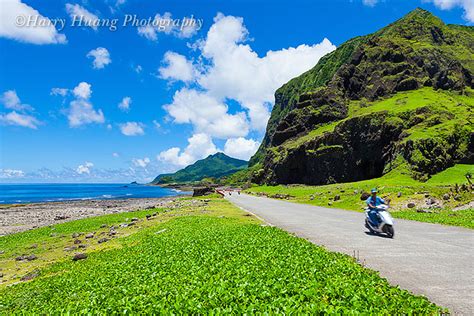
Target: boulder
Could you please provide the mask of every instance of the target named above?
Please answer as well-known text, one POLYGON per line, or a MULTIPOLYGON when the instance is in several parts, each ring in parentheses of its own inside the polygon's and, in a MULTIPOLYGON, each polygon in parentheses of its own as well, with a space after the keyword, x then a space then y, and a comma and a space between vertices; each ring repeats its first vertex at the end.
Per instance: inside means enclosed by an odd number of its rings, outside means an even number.
POLYGON ((94 233, 88 233, 90 234, 86 234, 85 237, 87 239, 94 238, 94 233))
POLYGON ((360 200, 365 201, 370 197, 370 193, 364 192, 363 192, 360 197, 360 200))
POLYGON ((448 200, 450 199, 450 195, 446 193, 446 194, 443 195, 443 200, 447 201, 448 200))
POLYGON ((74 261, 83 260, 87 258, 87 254, 83 253, 78 253, 74 255, 72 259, 74 261))
POLYGON ((413 208, 417 205, 413 202, 409 202, 407 205, 408 208, 413 208))
POLYGON ((98 242, 99 244, 104 243, 109 241, 109 239, 107 238, 102 238, 98 240, 98 242))
POLYGON ((193 197, 202 196, 208 195, 213 193, 214 191, 215 190, 211 187, 202 187, 198 188, 194 188, 193 193, 193 197))

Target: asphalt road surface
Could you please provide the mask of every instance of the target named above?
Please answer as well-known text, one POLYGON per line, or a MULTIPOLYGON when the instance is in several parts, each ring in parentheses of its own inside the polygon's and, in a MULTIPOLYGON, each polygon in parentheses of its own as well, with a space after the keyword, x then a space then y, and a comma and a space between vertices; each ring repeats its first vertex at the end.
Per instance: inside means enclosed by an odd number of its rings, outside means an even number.
POLYGON ((330 250, 344 253, 356 257, 367 267, 377 271, 390 282, 414 293, 425 296, 438 305, 449 308, 452 314, 474 315, 474 231, 467 229, 405 220, 395 219, 395 238, 391 239, 369 234, 364 225, 365 214, 356 212, 293 203, 284 201, 234 193, 230 196, 226 195, 227 199, 242 208, 256 215, 269 223, 330 250))

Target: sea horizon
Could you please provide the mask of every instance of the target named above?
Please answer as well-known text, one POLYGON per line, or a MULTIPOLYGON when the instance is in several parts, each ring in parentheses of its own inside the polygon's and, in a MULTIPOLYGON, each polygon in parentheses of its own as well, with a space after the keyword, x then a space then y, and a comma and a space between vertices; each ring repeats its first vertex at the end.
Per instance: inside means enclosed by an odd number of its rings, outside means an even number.
POLYGON ((114 183, 0 183, 0 204, 17 204, 30 203, 59 202, 85 200, 107 200, 137 198, 158 198, 182 195, 187 193, 179 190, 159 187, 146 184, 114 183))

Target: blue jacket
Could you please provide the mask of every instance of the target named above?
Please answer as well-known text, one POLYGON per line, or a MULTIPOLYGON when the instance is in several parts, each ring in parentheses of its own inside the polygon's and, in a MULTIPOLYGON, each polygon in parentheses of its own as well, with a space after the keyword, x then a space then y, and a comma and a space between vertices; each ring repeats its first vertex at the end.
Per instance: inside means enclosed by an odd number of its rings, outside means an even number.
POLYGON ((376 196, 375 202, 374 204, 374 200, 372 196, 371 196, 366 200, 366 204, 369 206, 371 204, 377 207, 378 206, 386 203, 385 202, 382 198, 381 198, 378 196, 376 196))

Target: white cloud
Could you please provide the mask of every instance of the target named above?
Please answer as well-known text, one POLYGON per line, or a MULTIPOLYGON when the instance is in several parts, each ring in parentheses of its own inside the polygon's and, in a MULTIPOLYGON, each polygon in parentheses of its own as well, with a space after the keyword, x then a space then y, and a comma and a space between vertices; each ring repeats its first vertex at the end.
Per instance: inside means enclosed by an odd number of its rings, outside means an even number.
POLYGON ((143 135, 145 134, 144 129, 144 127, 142 123, 132 122, 127 122, 119 125, 121 131, 123 135, 130 136, 136 136, 143 135))
POLYGON ((0 178, 2 179, 21 178, 25 176, 25 175, 24 171, 16 169, 0 169, 0 178))
POLYGON ((82 165, 80 165, 76 168, 76 172, 81 175, 84 174, 88 174, 89 176, 92 166, 93 168, 94 164, 90 162, 86 162, 82 165))
POLYGON ((264 57, 259 57, 250 46, 244 43, 248 36, 248 31, 243 24, 243 19, 235 17, 218 14, 205 39, 200 46, 202 56, 212 63, 200 76, 198 80, 201 87, 207 90, 209 94, 218 99, 232 99, 237 101, 242 107, 248 111, 252 129, 261 131, 265 130, 269 115, 269 107, 274 104, 274 91, 288 81, 313 67, 321 57, 332 51, 336 48, 329 40, 325 39, 319 44, 309 45, 301 45, 295 48, 292 47, 275 51, 268 51, 264 57))
POLYGON ((200 92, 193 89, 183 88, 175 93, 172 103, 164 106, 169 115, 173 118, 175 123, 189 123, 193 124, 196 133, 205 133, 211 136, 222 138, 245 136, 249 130, 245 114, 242 112, 234 114, 227 114, 228 109, 226 105, 205 93, 200 92))
POLYGON ((112 155, 115 159, 116 158, 120 157, 120 154, 116 152, 112 153, 112 155))
POLYGON ((161 128, 161 125, 158 121, 154 120, 152 122, 155 128, 158 130, 161 128))
POLYGON ((36 118, 30 115, 26 114, 21 114, 14 111, 11 112, 6 114, 0 114, 0 123, 6 125, 13 125, 30 128, 33 129, 37 129, 37 128, 40 123, 36 118))
POLYGON ((151 24, 138 28, 138 34, 146 38, 151 41, 158 41, 158 34, 161 33, 175 36, 181 38, 189 38, 193 36, 202 25, 199 25, 198 21, 194 21, 197 23, 188 23, 192 20, 187 20, 188 22, 181 20, 177 23, 175 23, 179 20, 173 20, 171 13, 167 12, 162 15, 156 14, 151 24))
POLYGON ((125 97, 124 97, 120 103, 118 105, 119 109, 123 111, 129 111, 130 107, 130 105, 132 102, 132 101, 131 97, 127 97, 129 96, 125 97))
POLYGON ((212 140, 208 135, 201 133, 194 135, 188 139, 188 144, 186 148, 182 151, 178 147, 174 147, 164 151, 160 153, 157 157, 157 159, 163 162, 169 163, 177 167, 183 167, 191 164, 200 159, 206 158, 208 156, 217 152, 218 151, 212 140))
POLYGON ((52 20, 49 19, 43 16, 35 9, 23 3, 19 0, 2 0, 0 6, 0 37, 4 37, 22 42, 37 44, 50 44, 65 43, 67 42, 65 34, 59 34, 52 20), (19 25, 18 22, 21 22, 18 17, 22 17, 26 18, 30 17, 34 18, 37 17, 38 21, 37 26, 19 25))
POLYGON ((194 76, 194 71, 192 63, 187 60, 185 56, 169 51, 164 54, 163 62, 165 66, 159 68, 160 78, 167 79, 175 80, 179 80, 184 82, 188 82, 193 80, 194 76))
POLYGON ((224 146, 224 153, 229 156, 232 157, 245 160, 249 160, 252 155, 254 155, 261 143, 252 139, 247 139, 240 137, 238 138, 228 139, 224 146))
POLYGON ((133 165, 136 167, 146 168, 151 161, 150 160, 148 157, 146 157, 142 159, 137 158, 133 158, 132 161, 133 165))
POLYGON ((460 7, 464 9, 464 18, 468 21, 472 23, 474 23, 474 1, 472 0, 424 0, 424 1, 433 3, 439 8, 443 10, 449 10, 455 7, 460 7))
POLYGON ((379 0, 363 0, 363 4, 367 6, 373 7, 377 4, 379 0))
POLYGON ((8 125, 25 127, 33 129, 37 129, 38 125, 40 125, 40 121, 28 112, 35 110, 31 106, 26 104, 22 104, 20 99, 17 94, 14 90, 10 90, 3 93, 0 98, 0 102, 3 103, 4 107, 13 111, 6 113, 0 113, 0 124, 4 125, 8 125))
POLYGON ((73 90, 73 94, 78 98, 85 99, 89 99, 91 95, 92 92, 90 83, 84 82, 80 82, 73 90))
POLYGON ((102 47, 99 47, 95 49, 88 52, 87 57, 89 58, 93 58, 93 67, 96 69, 101 69, 105 67, 107 65, 111 63, 110 53, 107 49, 102 47))
POLYGON ((102 110, 95 110, 92 104, 89 100, 92 92, 91 85, 85 82, 81 82, 73 89, 73 93, 76 99, 70 102, 70 106, 67 112, 68 112, 67 116, 69 121, 69 127, 78 127, 85 124, 96 123, 103 123, 105 120, 102 110))
POLYGON ((245 42, 249 34, 241 18, 218 14, 205 39, 193 46, 200 51, 199 64, 190 69, 192 63, 179 54, 171 55, 170 51, 165 55, 164 63, 169 65, 160 69, 161 76, 170 80, 190 81, 194 77, 197 84, 197 89, 183 88, 175 93, 172 103, 164 107, 177 123, 192 123, 196 132, 205 132, 214 137, 231 138, 246 136, 251 129, 262 133, 265 129, 270 115, 270 110, 274 103, 274 91, 285 83, 316 65, 319 59, 336 48, 327 38, 320 43, 311 45, 302 45, 274 51, 268 51, 262 58, 245 42), (242 111, 235 114, 229 114, 226 102, 235 100, 240 106, 242 111), (170 62, 170 56, 175 57, 170 62))
POLYGON ((51 94, 52 95, 59 95, 63 97, 65 97, 67 95, 68 91, 68 89, 62 88, 53 88, 52 87, 50 95, 51 94))
POLYGON ((97 30, 97 25, 99 20, 98 16, 97 16, 78 4, 73 4, 67 3, 66 6, 66 10, 72 21, 70 22, 75 24, 73 25, 81 25, 90 27, 95 30, 97 30))
POLYGON ((15 90, 10 90, 5 92, 4 92, 2 96, 0 98, 0 102, 4 103, 5 108, 20 111, 27 111, 33 110, 31 106, 26 104, 22 104, 15 90))
POLYGON ((135 72, 137 73, 141 73, 141 72, 143 69, 141 65, 137 65, 134 69, 135 72))

